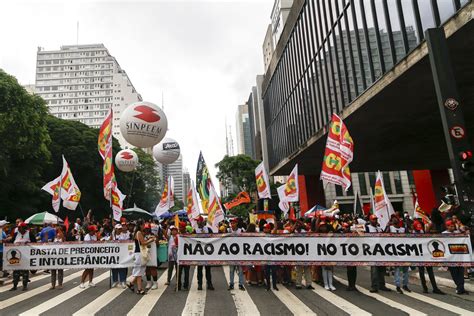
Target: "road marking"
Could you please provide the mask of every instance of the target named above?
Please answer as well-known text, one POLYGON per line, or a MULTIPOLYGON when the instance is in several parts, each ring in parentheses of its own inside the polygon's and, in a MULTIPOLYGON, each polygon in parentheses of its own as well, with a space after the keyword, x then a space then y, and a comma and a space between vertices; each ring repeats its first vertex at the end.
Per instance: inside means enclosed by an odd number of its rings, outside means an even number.
MULTIPOLYGON (((444 302, 418 293, 404 291, 404 295, 408 296, 421 301, 435 306, 442 309, 462 315, 468 315, 472 313, 472 312, 450 304, 444 302)), ((390 289, 394 290, 397 288, 393 285, 387 284, 387 285, 390 289)))
MULTIPOLYGON (((394 301, 376 293, 372 293, 368 290, 362 287, 358 286, 356 286, 359 291, 363 294, 367 296, 369 296, 383 303, 407 313, 410 315, 421 316, 427 316, 427 314, 425 314, 409 307, 394 301)), ((334 279, 347 286, 348 282, 345 280, 334 275, 334 279)))
MULTIPOLYGON (((34 282, 50 277, 50 274, 46 274, 42 275, 34 275, 34 276, 30 278, 30 282, 29 285, 33 283, 34 282)), ((12 288, 7 286, 8 285, 12 284, 12 279, 9 280, 3 284, 2 288, 0 288, 0 293, 10 290, 12 288)), ((68 270, 63 270, 66 271, 68 270)))
POLYGON ((206 290, 197 291, 198 284, 197 281, 197 265, 193 271, 193 275, 191 287, 186 301, 185 308, 183 309, 182 316, 193 316, 204 315, 205 308, 206 294, 206 290))
MULTIPOLYGON (((2 302, 0 302, 0 310, 1 310, 15 304, 39 294, 47 290, 52 286, 49 283, 47 284, 39 287, 22 293, 15 296, 2 302)), ((83 271, 79 271, 77 272, 72 274, 64 278, 63 283, 63 284, 71 280, 82 275, 83 271)))
MULTIPOLYGON (((257 307, 249 295, 248 291, 242 291, 236 286, 236 290, 231 291, 232 298, 233 298, 238 315, 261 315, 257 307)), ((229 274, 230 270, 229 266, 224 266, 223 268, 226 279, 228 285, 230 282, 230 278, 229 274)), ((237 275, 238 278, 238 272, 237 275)))
MULTIPOLYGON (((147 294, 140 299, 135 305, 128 313, 127 316, 136 316, 149 315, 159 299, 167 288, 167 286, 163 284, 166 282, 168 269, 166 269, 163 273, 158 280, 158 284, 162 286, 155 290, 149 290, 147 294)), ((172 279, 176 271, 173 270, 172 279)))
POLYGON ((273 294, 295 315, 318 315, 314 312, 300 300, 290 291, 284 286, 280 286, 278 291, 272 290, 273 294))
POLYGON ((341 297, 337 295, 330 291, 329 291, 318 285, 312 291, 323 298, 327 301, 339 308, 345 312, 351 315, 363 315, 368 316, 372 315, 372 314, 362 309, 341 297))
MULTIPOLYGON (((65 292, 35 307, 20 314, 20 316, 25 316, 38 315, 47 311, 62 303, 71 298, 81 293, 86 289, 82 289, 78 286, 65 292)), ((98 283, 110 277, 110 272, 108 271, 94 278, 94 281, 98 283)))

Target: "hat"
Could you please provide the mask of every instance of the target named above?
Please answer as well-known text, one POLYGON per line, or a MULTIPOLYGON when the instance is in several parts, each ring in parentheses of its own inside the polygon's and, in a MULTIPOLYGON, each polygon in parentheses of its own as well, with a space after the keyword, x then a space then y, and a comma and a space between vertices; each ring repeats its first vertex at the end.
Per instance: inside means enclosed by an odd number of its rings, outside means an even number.
POLYGON ((186 227, 186 223, 184 222, 179 222, 179 228, 185 228, 186 227))
POLYGON ((95 225, 89 225, 88 228, 89 233, 90 232, 98 230, 97 229, 95 225))
POLYGON ((188 225, 187 227, 186 225, 186 229, 187 233, 192 233, 193 232, 193 228, 192 227, 188 225))
POLYGON ((18 227, 27 227, 27 224, 24 222, 22 222, 18 224, 18 227))
POLYGON ((268 223, 264 225, 264 229, 271 229, 271 225, 268 223))
POLYGON ((373 215, 370 215, 369 219, 372 220, 377 220, 378 219, 376 215, 375 214, 371 214, 373 215))
POLYGON ((171 225, 170 228, 170 230, 176 229, 177 231, 177 227, 173 225, 171 225))
POLYGON ((446 226, 450 226, 454 225, 454 222, 451 220, 446 220, 445 224, 446 226))
POLYGON ((200 214, 196 219, 197 222, 203 222, 204 220, 204 219, 200 214))
POLYGON ((5 220, 1 220, 0 223, 0 227, 5 226, 3 225, 9 224, 9 222, 5 220))
POLYGON ((151 227, 150 223, 145 223, 144 225, 144 229, 151 229, 151 227))
POLYGON ((418 221, 415 221, 413 224, 414 229, 417 230, 422 230, 423 228, 422 224, 418 221))
POLYGON ((232 219, 231 222, 232 223, 238 223, 239 219, 236 217, 232 219))
POLYGON ((122 229, 122 225, 120 224, 116 224, 115 227, 115 229, 122 229))
POLYGON ((341 225, 345 228, 347 228, 351 226, 346 222, 345 222, 341 225))

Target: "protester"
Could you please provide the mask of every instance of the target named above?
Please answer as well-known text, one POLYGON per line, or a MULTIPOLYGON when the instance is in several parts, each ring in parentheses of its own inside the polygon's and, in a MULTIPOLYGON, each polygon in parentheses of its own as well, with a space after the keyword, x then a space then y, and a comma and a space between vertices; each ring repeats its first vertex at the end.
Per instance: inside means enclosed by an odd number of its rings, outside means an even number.
MULTIPOLYGON (((356 285, 357 275, 357 266, 348 266, 346 267, 347 271, 347 275, 348 285, 346 289, 348 291, 357 291, 356 285)), ((342 225, 342 232, 347 234, 352 232, 351 231, 351 226, 349 223, 345 222, 342 225)))
POLYGON ((56 229, 52 227, 52 223, 47 223, 49 224, 45 224, 44 228, 41 230, 40 234, 40 238, 41 242, 50 242, 54 240, 56 235, 56 229))
MULTIPOLYGON (((111 269, 112 275, 112 283, 111 288, 116 287, 120 282, 120 284, 122 288, 126 288, 126 284, 127 268, 114 268, 116 269, 111 269)), ((116 224, 115 227, 113 234, 113 240, 123 241, 130 240, 128 232, 126 227, 125 227, 120 224, 116 224)))
POLYGON ((155 242, 155 238, 153 235, 150 239, 146 240, 144 236, 144 224, 143 220, 138 220, 135 227, 134 238, 135 247, 134 254, 134 266, 132 270, 132 279, 127 286, 129 287, 132 292, 135 292, 135 284, 136 286, 136 293, 140 295, 147 294, 143 288, 142 283, 142 278, 145 273, 146 268, 147 260, 142 252, 147 252, 148 250, 147 246, 155 242))
MULTIPOLYGON (((90 269, 85 269, 82 275, 81 279, 81 283, 79 287, 83 289, 85 288, 85 282, 87 278, 89 281, 88 287, 93 287, 97 286, 93 283, 93 275, 94 269, 88 268, 90 269)), ((97 227, 94 225, 89 225, 88 228, 88 232, 84 237, 84 241, 86 242, 97 241, 97 227)))
POLYGON ((178 270, 177 265, 177 261, 178 239, 178 230, 176 226, 173 225, 169 227, 170 232, 170 236, 168 242, 168 268, 167 281, 164 285, 170 285, 172 276, 173 274, 173 269, 174 269, 178 270))
MULTIPOLYGON (((371 287, 370 292, 375 293, 380 290, 385 291, 392 291, 386 287, 385 282, 385 278, 386 268, 383 266, 371 266, 371 287)), ((378 225, 378 219, 376 215, 373 214, 369 216, 369 223, 367 223, 365 227, 367 233, 380 233, 384 230, 378 225)))
MULTIPOLYGON (((244 282, 243 267, 239 265, 230 265, 229 268, 229 278, 230 280, 228 290, 233 290, 234 288, 234 281, 235 271, 237 271, 239 280, 239 289, 243 291, 245 291, 244 282)), ((238 218, 234 218, 231 222, 230 232, 237 235, 243 232, 244 232, 244 228, 238 228, 239 222, 238 218)))
POLYGON ((4 228, 8 222, 4 220, 1 220, 0 223, 0 272, 3 272, 3 277, 7 277, 8 275, 9 274, 5 271, 3 271, 3 248, 4 250, 3 244, 7 239, 7 235, 5 231, 4 232, 4 228))
MULTIPOLYGON (((63 285, 63 276, 64 274, 63 269, 54 269, 52 270, 51 271, 51 288, 49 289, 62 289, 63 285), (57 288, 56 285, 56 279, 58 282, 57 288)), ((56 243, 63 242, 65 241, 65 237, 63 232, 61 228, 59 226, 55 231, 55 236, 53 242, 56 243)))
MULTIPOLYGON (((190 266, 188 265, 180 265, 178 269, 178 292, 182 289, 187 291, 190 283, 189 278, 190 266), (183 271, 184 273, 184 280, 182 283, 183 271)), ((181 221, 179 224, 179 234, 186 234, 186 223, 181 221)))
MULTIPOLYGON (((146 289, 148 290, 149 289, 154 290, 158 288, 157 279, 158 281, 157 271, 157 267, 155 266, 147 266, 145 271, 147 282, 146 289)), ((146 223, 144 226, 145 241, 153 238, 157 238, 157 236, 156 235, 152 233, 152 228, 150 223, 146 223)), ((156 249, 157 244, 157 240, 155 240, 155 243, 150 243, 151 247, 155 247, 156 249)))
MULTIPOLYGON (((336 289, 333 284, 333 266, 323 266, 322 269, 322 276, 324 284, 324 287, 326 290, 335 291, 336 289)), ((319 224, 318 229, 318 233, 326 234, 331 232, 331 226, 330 226, 324 221, 320 221, 319 224)))
MULTIPOLYGON (((272 284, 273 290, 278 291, 279 291, 278 287, 277 286, 277 266, 270 264, 268 264, 264 266, 265 277, 266 283, 266 290, 269 291, 272 284), (271 275, 272 282, 270 286, 270 284, 270 277, 271 275)), ((263 226, 263 233, 268 234, 272 233, 272 226, 269 222, 263 226)))
MULTIPOLYGON (((448 269, 454 282, 456 285, 456 294, 470 294, 465 290, 464 283, 465 283, 464 278, 464 267, 456 267, 452 266, 454 267, 448 267, 448 269)), ((446 234, 453 234, 460 233, 460 231, 456 230, 456 226, 455 222, 449 219, 445 221, 445 224, 446 230, 441 233, 446 234)))
MULTIPOLYGON (((20 219, 20 221, 17 220, 19 224, 17 226, 12 239, 14 244, 21 243, 32 243, 36 242, 34 234, 30 232, 27 228, 27 224, 20 219)), ((26 292, 29 280, 29 270, 15 270, 13 273, 13 286, 9 291, 16 291, 21 276, 22 278, 22 283, 23 287, 22 290, 26 292)), ((12 254, 14 257, 15 250, 13 250, 12 254)))
MULTIPOLYGON (((408 292, 412 291, 408 288, 409 274, 409 266, 396 266, 394 276, 395 280, 396 290, 398 293, 403 294, 403 292, 400 286, 401 286, 400 274, 404 275, 403 276, 403 290, 408 292)), ((402 221, 395 215, 392 215, 389 227, 389 232, 395 234, 401 234, 405 233, 405 228, 402 221)))
MULTIPOLYGON (((199 216, 197 219, 198 228, 197 226, 196 230, 196 234, 206 234, 213 233, 211 229, 210 228, 205 226, 205 222, 203 217, 199 216)), ((203 268, 205 268, 205 274, 207 286, 208 291, 209 290, 214 290, 214 285, 213 287, 212 281, 211 266, 207 265, 203 268)), ((198 290, 202 290, 203 275, 202 271, 203 267, 202 265, 198 265, 197 268, 198 290)))
MULTIPOLYGON (((314 289, 313 285, 312 287, 311 269, 309 265, 299 265, 297 266, 296 267, 296 289, 301 289, 302 287, 302 283, 303 273, 304 275, 306 288, 309 289, 314 289)), ((297 221, 294 226, 293 232, 302 234, 307 232, 300 221, 297 221)))

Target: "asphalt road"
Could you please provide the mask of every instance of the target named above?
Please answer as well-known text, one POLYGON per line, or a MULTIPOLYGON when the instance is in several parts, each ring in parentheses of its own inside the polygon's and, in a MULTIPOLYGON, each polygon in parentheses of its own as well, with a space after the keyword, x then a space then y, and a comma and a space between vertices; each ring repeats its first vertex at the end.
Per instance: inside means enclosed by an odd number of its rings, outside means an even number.
MULTIPOLYGON (((347 280, 344 268, 336 268, 335 292, 331 292, 313 283, 315 290, 297 289, 293 286, 278 285, 279 291, 266 291, 264 287, 246 285, 246 291, 237 290, 227 291, 228 267, 212 267, 212 273, 215 290, 197 291, 196 269, 191 266, 191 285, 189 291, 175 292, 174 280, 170 286, 165 286, 166 269, 159 269, 159 285, 157 290, 152 290, 142 296, 133 293, 127 289, 115 288, 109 290, 109 270, 95 270, 96 287, 83 289, 79 289, 79 278, 82 271, 72 270, 65 271, 65 280, 63 290, 49 290, 49 274, 39 273, 32 277, 27 291, 18 290, 13 292, 7 291, 12 287, 8 280, 0 289, 0 315, 109 315, 224 315, 228 316, 237 315, 382 315, 474 315, 474 292, 470 295, 456 295, 451 287, 439 286, 448 295, 423 294, 418 280, 410 278, 410 286, 412 293, 399 294, 394 291, 390 292, 369 293, 370 283, 370 275, 367 268, 358 268, 358 280, 359 292, 347 292, 344 284, 347 280)), ((387 284, 393 285, 393 277, 386 277, 387 284)))

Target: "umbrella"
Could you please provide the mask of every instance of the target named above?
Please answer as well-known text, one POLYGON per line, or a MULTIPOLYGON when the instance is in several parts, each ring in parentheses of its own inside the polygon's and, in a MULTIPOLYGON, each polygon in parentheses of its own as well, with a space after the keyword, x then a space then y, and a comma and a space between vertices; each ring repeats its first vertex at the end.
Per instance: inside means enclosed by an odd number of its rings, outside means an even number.
POLYGON ((166 219, 170 218, 174 215, 172 214, 168 211, 165 212, 159 216, 159 218, 166 219))
POLYGON ((42 212, 33 215, 24 221, 26 222, 24 223, 36 225, 49 224, 49 223, 56 224, 63 223, 63 220, 57 216, 53 214, 46 212, 42 212))
POLYGON ((184 210, 179 210, 174 213, 176 216, 176 213, 179 217, 186 216, 187 218, 187 211, 183 209, 184 210))
POLYGON ((150 213, 140 208, 138 208, 135 204, 133 208, 129 208, 122 211, 123 216, 128 217, 133 217, 131 216, 140 217, 152 217, 154 216, 150 213))

